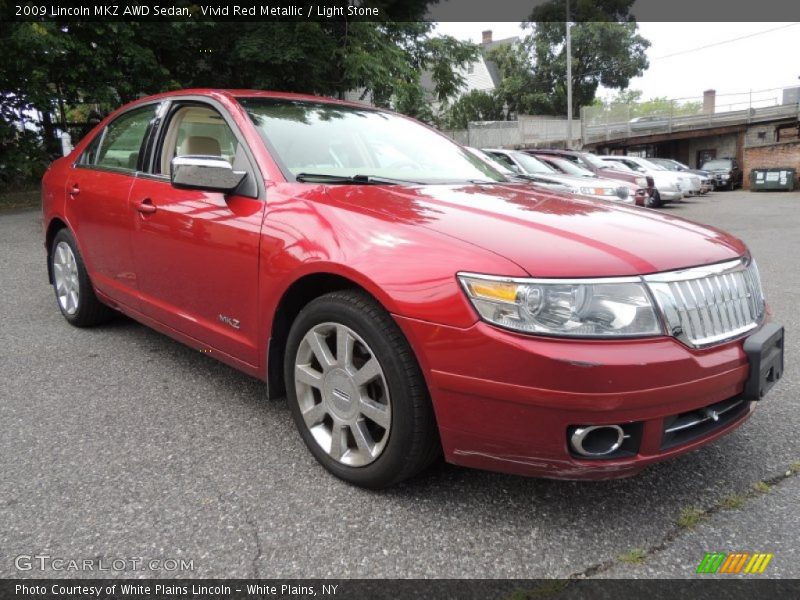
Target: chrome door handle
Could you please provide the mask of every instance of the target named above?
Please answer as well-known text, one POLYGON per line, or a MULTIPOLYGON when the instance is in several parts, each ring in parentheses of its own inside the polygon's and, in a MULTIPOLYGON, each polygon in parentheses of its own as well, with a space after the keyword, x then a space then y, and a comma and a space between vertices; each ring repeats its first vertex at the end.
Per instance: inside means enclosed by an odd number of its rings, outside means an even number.
POLYGON ((135 207, 137 211, 143 214, 151 214, 156 212, 157 208, 152 202, 152 199, 146 198, 137 203, 135 207))

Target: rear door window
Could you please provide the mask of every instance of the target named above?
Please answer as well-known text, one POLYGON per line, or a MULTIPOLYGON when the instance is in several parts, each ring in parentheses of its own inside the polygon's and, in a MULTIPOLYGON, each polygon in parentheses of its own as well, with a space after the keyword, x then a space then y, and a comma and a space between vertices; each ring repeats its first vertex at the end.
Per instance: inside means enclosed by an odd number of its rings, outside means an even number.
POLYGON ((156 115, 157 104, 151 104, 131 110, 119 116, 106 127, 91 143, 81 157, 78 164, 128 172, 137 171, 144 140, 156 115))

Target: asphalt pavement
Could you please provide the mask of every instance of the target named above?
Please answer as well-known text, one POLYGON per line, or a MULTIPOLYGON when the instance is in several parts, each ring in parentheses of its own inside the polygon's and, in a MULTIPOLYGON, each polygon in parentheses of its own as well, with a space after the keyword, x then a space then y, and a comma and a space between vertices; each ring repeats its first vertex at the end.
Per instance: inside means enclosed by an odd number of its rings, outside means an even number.
POLYGON ((705 551, 773 552, 774 557, 764 576, 800 577, 798 483, 800 409, 797 361, 800 325, 800 193, 721 192, 668 207, 663 211, 725 229, 745 239, 757 259, 774 317, 787 327, 786 375, 751 419, 736 432, 699 451, 652 467, 634 478, 605 482, 563 482, 515 477, 441 465, 393 489, 377 493, 353 488, 328 475, 310 456, 296 432, 285 401, 267 401, 261 383, 126 318, 89 331, 72 328, 61 318, 47 280, 39 211, 0 213, 0 577, 343 577, 535 578, 544 577, 692 577, 705 551), (32 555, 109 565, 116 559, 142 558, 143 562, 104 572, 45 569, 17 570, 32 555), (141 568, 150 560, 162 561, 149 570, 141 568), (174 561, 185 561, 184 570, 174 569, 174 561))

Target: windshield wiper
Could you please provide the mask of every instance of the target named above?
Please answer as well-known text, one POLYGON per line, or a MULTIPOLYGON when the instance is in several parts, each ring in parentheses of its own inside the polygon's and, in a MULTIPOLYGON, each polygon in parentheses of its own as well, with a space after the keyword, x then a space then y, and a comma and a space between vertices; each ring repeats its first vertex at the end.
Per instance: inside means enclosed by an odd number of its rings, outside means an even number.
POLYGON ((399 185, 408 184, 421 185, 421 182, 409 180, 397 179, 379 176, 358 174, 351 176, 345 176, 317 173, 304 173, 297 174, 295 179, 299 182, 326 183, 335 184, 379 185, 399 185))

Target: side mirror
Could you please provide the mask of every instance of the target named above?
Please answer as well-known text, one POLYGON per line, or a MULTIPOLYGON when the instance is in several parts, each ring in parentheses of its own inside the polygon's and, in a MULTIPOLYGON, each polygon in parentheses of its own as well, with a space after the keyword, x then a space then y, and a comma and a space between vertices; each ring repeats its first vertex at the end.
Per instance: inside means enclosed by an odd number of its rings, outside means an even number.
POLYGON ((205 190, 226 193, 233 192, 240 184, 246 175, 244 171, 234 171, 232 165, 225 159, 215 156, 191 156, 178 156, 172 159, 170 173, 171 184, 177 188, 205 190))

